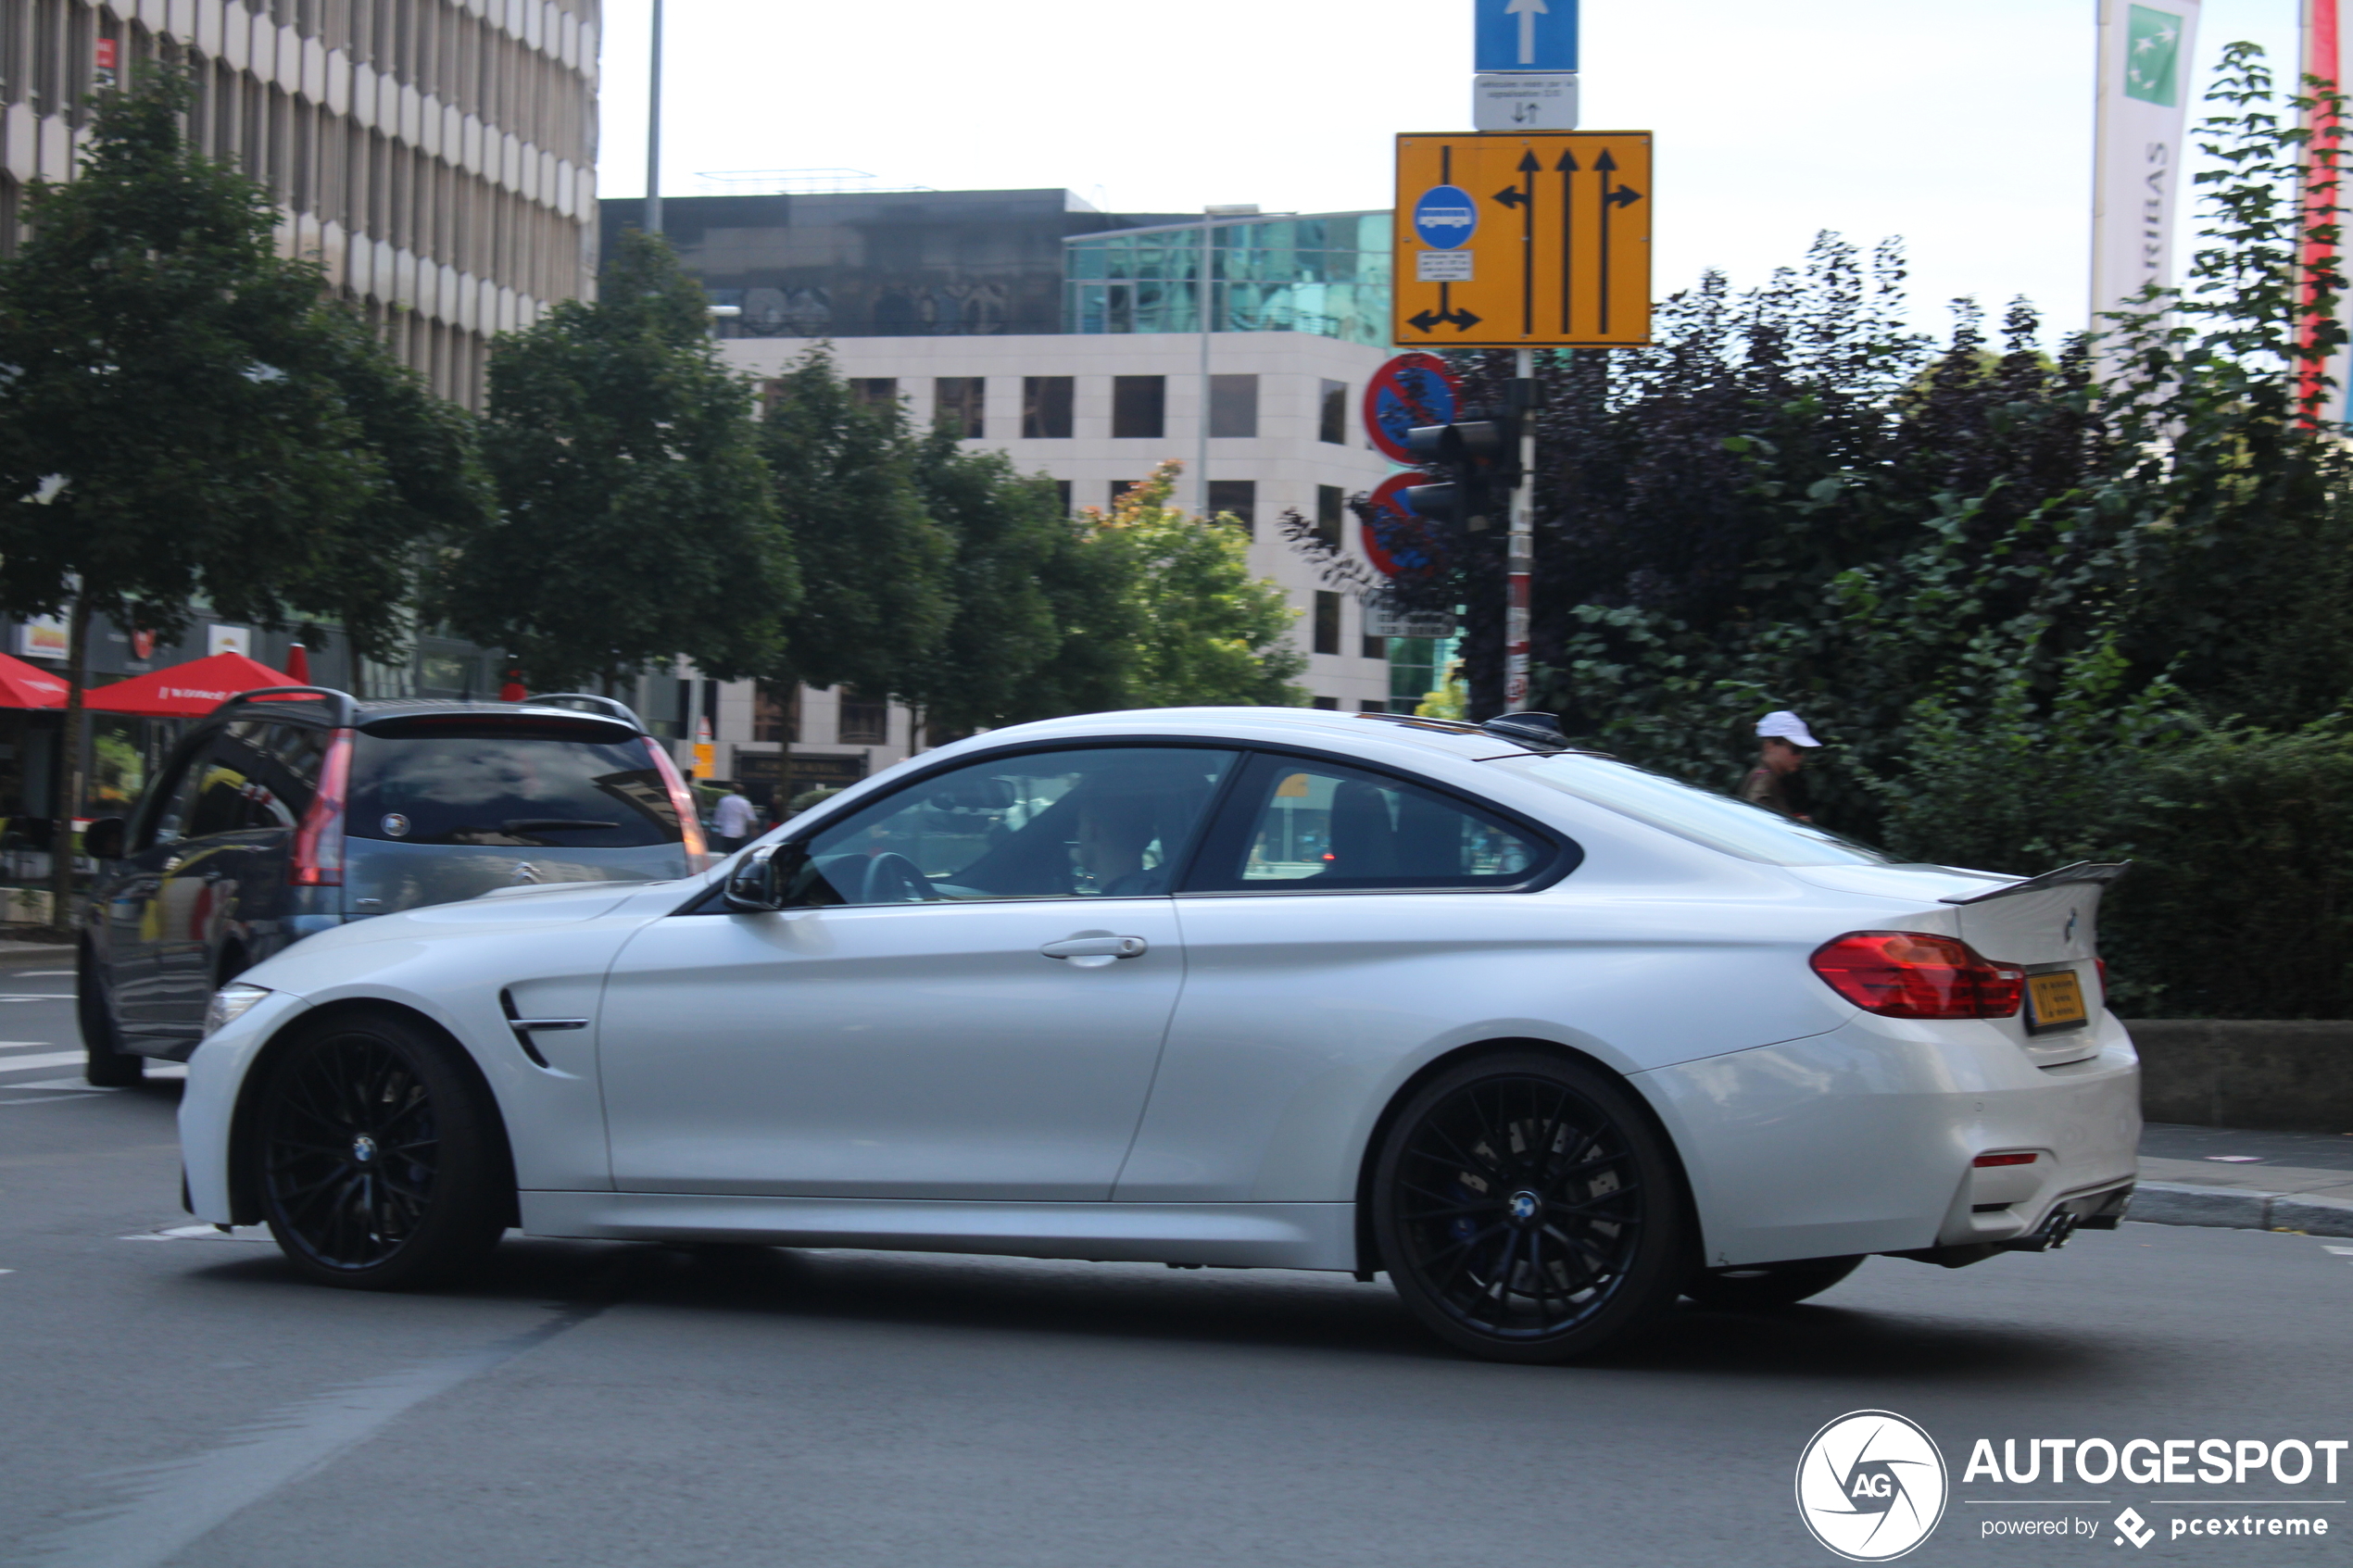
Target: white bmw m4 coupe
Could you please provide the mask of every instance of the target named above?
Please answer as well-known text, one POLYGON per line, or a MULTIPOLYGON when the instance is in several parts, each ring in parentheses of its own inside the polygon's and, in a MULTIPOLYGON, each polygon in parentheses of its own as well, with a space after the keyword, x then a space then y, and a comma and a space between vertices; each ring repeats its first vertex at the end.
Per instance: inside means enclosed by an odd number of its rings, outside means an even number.
POLYGON ((1567 745, 1544 714, 1470 723, 1251 708, 1098 714, 998 731, 920 756, 824 802, 704 875, 673 883, 531 884, 356 922, 294 944, 217 995, 180 1112, 191 1207, 206 1222, 267 1225, 304 1274, 353 1287, 417 1286, 474 1263, 510 1225, 536 1236, 941 1251, 1387 1273, 1415 1314, 1458 1348, 1508 1361, 1580 1357, 1655 1322, 1682 1296, 1728 1308, 1790 1303, 1831 1286, 1874 1253, 1956 1266, 2117 1225, 2136 1178, 2138 1060, 2103 997, 2095 928, 2101 890, 2122 868, 2081 864, 2030 880, 1894 861, 1864 846, 1567 745))

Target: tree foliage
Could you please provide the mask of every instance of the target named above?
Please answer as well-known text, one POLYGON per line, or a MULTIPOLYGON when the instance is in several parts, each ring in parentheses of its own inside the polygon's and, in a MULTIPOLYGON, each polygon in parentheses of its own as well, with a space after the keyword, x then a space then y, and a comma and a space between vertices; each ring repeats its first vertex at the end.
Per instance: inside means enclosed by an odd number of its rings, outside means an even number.
POLYGON ((771 667, 772 679, 826 686, 844 684, 878 696, 907 696, 933 660, 952 612, 948 576, 955 545, 928 511, 916 476, 917 452, 898 407, 868 407, 854 398, 824 348, 814 348, 769 387, 759 445, 772 475, 777 511, 808 581, 815 586, 781 622, 780 656, 771 667))
POLYGON ((80 179, 31 186, 26 216, 32 233, 18 256, 0 265, 0 606, 16 614, 51 613, 66 606, 170 636, 184 629, 200 602, 225 618, 276 627, 301 616, 334 618, 361 652, 383 655, 396 636, 414 582, 409 558, 421 538, 478 522, 489 509, 464 420, 394 361, 350 312, 327 301, 318 268, 274 254, 274 212, 263 187, 189 149, 179 129, 186 85, 161 73, 100 103, 80 179))
POLYGON ((500 501, 498 515, 459 538, 442 558, 429 606, 465 636, 514 653, 532 684, 560 687, 683 655, 716 679, 768 672, 780 658, 782 616, 798 599, 799 577, 761 454, 750 383, 724 369, 710 338, 706 297, 661 238, 632 232, 602 275, 598 300, 560 302, 533 326, 493 344, 484 445, 500 501))

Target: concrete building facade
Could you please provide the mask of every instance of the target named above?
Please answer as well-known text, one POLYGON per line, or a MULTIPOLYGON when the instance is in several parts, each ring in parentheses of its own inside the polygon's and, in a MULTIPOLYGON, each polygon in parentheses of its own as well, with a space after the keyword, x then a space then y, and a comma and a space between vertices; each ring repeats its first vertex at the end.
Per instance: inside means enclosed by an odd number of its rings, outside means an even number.
POLYGON ((533 322, 548 304, 592 293, 596 253, 597 76, 601 0, 0 0, 0 255, 19 244, 24 184, 72 177, 97 94, 143 67, 162 62, 185 68, 196 91, 188 127, 195 145, 267 184, 279 204, 284 251, 320 260, 331 282, 442 395, 478 408, 489 338, 533 322))

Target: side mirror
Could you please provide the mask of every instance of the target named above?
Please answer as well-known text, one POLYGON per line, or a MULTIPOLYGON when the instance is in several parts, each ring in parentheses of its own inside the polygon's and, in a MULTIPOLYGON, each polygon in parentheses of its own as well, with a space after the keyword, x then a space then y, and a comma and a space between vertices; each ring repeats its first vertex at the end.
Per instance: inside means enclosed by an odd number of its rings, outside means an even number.
POLYGON ((804 845, 789 843, 761 847, 744 858, 730 873, 723 891, 723 899, 731 909, 741 912, 773 912, 785 908, 800 870, 807 864, 808 851, 804 845))
POLYGON ((119 816, 94 819, 85 828, 82 835, 82 853, 99 860, 121 859, 125 852, 126 821, 119 816))

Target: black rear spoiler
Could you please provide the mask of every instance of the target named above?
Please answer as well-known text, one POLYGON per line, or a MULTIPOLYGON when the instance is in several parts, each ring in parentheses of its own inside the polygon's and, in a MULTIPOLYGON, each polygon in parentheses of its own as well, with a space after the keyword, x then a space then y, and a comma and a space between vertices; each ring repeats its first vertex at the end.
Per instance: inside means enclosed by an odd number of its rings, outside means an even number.
POLYGON ((2108 863, 2080 861, 2064 867, 1982 894, 1944 896, 1939 901, 1954 905, 1969 905, 2069 884, 2092 884, 2106 886, 2121 879, 2133 866, 2131 861, 2108 863))

